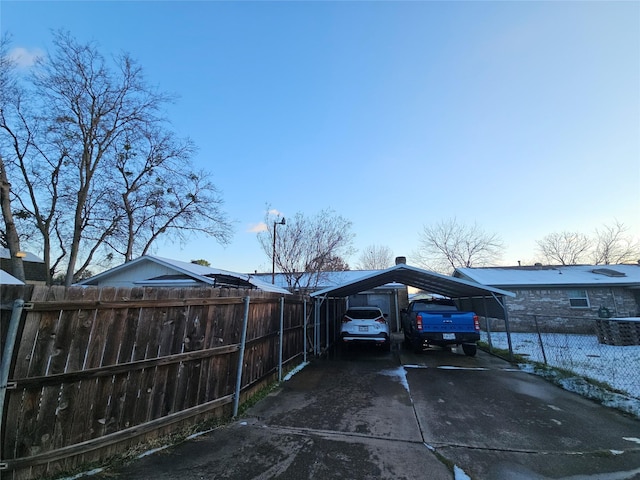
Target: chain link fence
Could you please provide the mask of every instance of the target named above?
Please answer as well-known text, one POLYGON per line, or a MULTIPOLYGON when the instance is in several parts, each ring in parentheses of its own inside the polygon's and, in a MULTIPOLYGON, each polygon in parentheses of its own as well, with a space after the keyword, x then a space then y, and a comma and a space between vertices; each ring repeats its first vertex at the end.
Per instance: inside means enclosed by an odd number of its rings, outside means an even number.
MULTIPOLYGON (((605 386, 610 390, 619 392, 640 400, 640 321, 632 319, 617 320, 609 319, 596 319, 581 327, 582 333, 558 333, 557 317, 550 317, 531 315, 526 323, 532 327, 530 332, 511 332, 512 350, 518 361, 536 363, 563 370, 605 386)), ((508 340, 505 332, 483 330, 480 340, 486 343, 492 353, 508 356, 508 340)), ((563 318, 568 323, 575 319, 563 318)), ((584 320, 576 316, 575 320, 584 320)))

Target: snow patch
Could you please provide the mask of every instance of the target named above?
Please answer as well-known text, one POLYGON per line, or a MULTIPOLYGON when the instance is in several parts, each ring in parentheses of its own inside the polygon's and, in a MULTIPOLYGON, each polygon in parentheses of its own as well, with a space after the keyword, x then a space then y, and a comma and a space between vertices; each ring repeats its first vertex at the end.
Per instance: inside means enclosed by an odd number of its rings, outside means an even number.
POLYGON ((471 480, 471 479, 461 468, 456 465, 454 465, 454 476, 455 480, 471 480))
POLYGON ((287 381, 291 379, 294 375, 300 371, 308 365, 309 365, 309 362, 303 362, 287 374, 283 379, 283 381, 287 381))
POLYGON ((448 366, 439 366, 436 368, 446 370, 461 370, 480 371, 484 371, 488 370, 488 368, 480 367, 468 367, 448 366))
POLYGON ((549 380, 567 390, 597 401, 603 405, 629 413, 640 418, 640 399, 613 392, 593 384, 581 377, 566 377, 566 375, 552 369, 541 367, 531 364, 518 364, 522 371, 540 376, 549 380))
POLYGON ((383 375, 395 378, 402 384, 406 391, 410 393, 409 386, 408 382, 406 378, 406 370, 401 366, 397 368, 392 370, 385 370, 379 373, 383 375))
POLYGON ((632 437, 623 437, 624 440, 637 443, 640 444, 640 438, 632 437))
POLYGON ((137 458, 140 459, 158 452, 168 448, 172 445, 166 445, 157 448, 146 451, 138 455, 137 458))
POLYGON ((92 476, 103 472, 105 470, 102 468, 97 468, 86 472, 82 472, 70 477, 65 477, 59 480, 76 480, 82 477, 87 476, 92 476))

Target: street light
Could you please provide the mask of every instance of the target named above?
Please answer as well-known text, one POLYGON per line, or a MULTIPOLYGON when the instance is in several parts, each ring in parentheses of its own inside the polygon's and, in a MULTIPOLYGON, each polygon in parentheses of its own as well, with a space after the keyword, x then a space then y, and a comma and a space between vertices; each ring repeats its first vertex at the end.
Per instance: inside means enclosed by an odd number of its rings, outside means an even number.
POLYGON ((273 240, 272 263, 272 284, 275 284, 275 268, 276 246, 276 226, 279 225, 285 225, 285 218, 283 217, 280 222, 275 222, 274 220, 273 227, 273 240))

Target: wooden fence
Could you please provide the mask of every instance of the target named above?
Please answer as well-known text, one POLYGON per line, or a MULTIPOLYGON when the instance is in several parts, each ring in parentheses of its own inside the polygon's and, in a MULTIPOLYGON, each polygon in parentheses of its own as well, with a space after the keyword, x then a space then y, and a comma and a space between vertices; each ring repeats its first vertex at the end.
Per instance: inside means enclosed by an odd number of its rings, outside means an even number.
POLYGON ((291 368, 302 362, 305 351, 317 351, 320 345, 328 346, 335 332, 327 311, 334 319, 344 307, 338 301, 313 308, 308 300, 299 296, 283 296, 251 290, 200 288, 112 288, 16 287, 2 286, 2 354, 12 347, 8 325, 11 312, 7 307, 14 298, 23 298, 25 302, 9 366, 7 385, 1 385, 4 407, 0 413, 0 476, 4 479, 17 480, 48 477, 90 463, 98 463, 139 443, 180 431, 209 419, 232 416, 238 404, 291 368), (242 333, 246 321, 246 338, 242 333))

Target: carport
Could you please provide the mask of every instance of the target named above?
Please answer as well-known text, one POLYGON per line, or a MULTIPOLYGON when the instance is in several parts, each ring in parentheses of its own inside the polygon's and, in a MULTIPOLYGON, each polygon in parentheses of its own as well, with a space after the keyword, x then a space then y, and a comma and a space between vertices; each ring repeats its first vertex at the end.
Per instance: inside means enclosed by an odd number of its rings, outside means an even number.
MULTIPOLYGON (((515 297, 514 293, 469 281, 440 274, 408 265, 402 262, 394 266, 374 274, 367 275, 346 283, 314 292, 310 295, 315 301, 314 316, 315 320, 314 339, 314 353, 319 354, 321 350, 319 343, 320 335, 316 330, 320 328, 321 305, 327 299, 343 298, 390 283, 399 283, 431 293, 442 295, 453 299, 460 310, 472 311, 486 318, 498 318, 504 321, 507 335, 510 355, 512 355, 512 348, 507 308, 503 300, 504 296, 515 297)), ((329 318, 329 309, 325 309, 327 347, 329 343, 329 327, 332 319, 335 327, 339 319, 336 315, 334 319, 329 318)), ((397 310, 398 303, 396 298, 395 306, 397 310)), ((396 318, 399 318, 399 312, 396 312, 396 318)))

